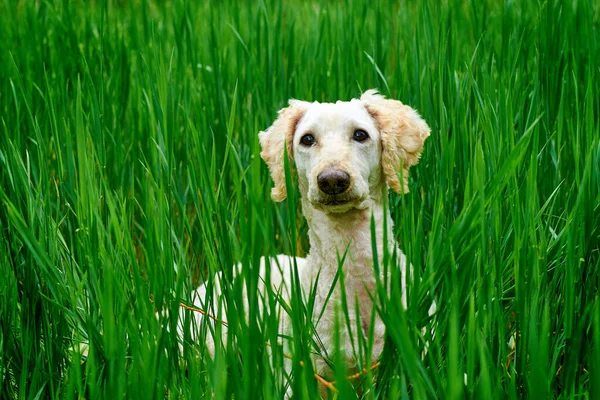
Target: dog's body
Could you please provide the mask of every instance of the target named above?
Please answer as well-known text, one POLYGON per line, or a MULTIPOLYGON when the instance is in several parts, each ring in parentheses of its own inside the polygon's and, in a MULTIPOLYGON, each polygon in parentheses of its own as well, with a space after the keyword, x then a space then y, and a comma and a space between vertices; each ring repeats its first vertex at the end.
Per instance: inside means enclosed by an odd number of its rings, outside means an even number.
MULTIPOLYGON (((305 299, 316 281, 314 317, 322 314, 320 321, 314 321, 316 333, 326 355, 335 348, 334 334, 337 326, 345 347, 348 368, 355 365, 356 346, 349 338, 356 338, 359 328, 367 338, 369 329, 373 329, 372 362, 378 358, 383 348, 385 327, 375 310, 372 299, 376 292, 371 225, 373 217, 377 252, 380 260, 386 246, 388 254, 396 254, 404 290, 408 263, 394 241, 393 222, 384 202, 388 186, 399 193, 408 191, 407 180, 409 167, 417 163, 424 141, 429 135, 430 129, 414 110, 398 101, 385 99, 374 91, 367 91, 359 100, 355 99, 349 102, 323 103, 291 100, 289 107, 280 111, 278 118, 268 130, 260 133, 261 155, 268 165, 275 184, 272 193, 273 200, 282 201, 286 196, 284 166, 285 148, 290 159, 294 160, 298 177, 303 213, 309 225, 310 252, 305 259, 297 258, 298 274, 305 299), (336 315, 341 299, 341 290, 339 280, 327 302, 342 257, 346 257, 342 265, 349 323, 336 323, 336 315)), ((292 288, 293 259, 286 256, 279 256, 267 263, 264 258, 261 262, 261 278, 267 277, 276 293, 280 288, 283 301, 288 301, 292 288)), ((196 305, 205 309, 206 288, 202 286, 196 295, 196 305)), ((289 317, 281 312, 281 331, 290 334, 289 317)), ((316 371, 323 374, 329 369, 324 359, 317 358, 316 371)), ((406 308, 406 293, 403 289, 402 301, 406 308)), ((384 281, 383 268, 379 268, 380 280, 384 281)), ((218 278, 215 293, 220 294, 218 278)), ((265 291, 264 284, 258 290, 265 291)))

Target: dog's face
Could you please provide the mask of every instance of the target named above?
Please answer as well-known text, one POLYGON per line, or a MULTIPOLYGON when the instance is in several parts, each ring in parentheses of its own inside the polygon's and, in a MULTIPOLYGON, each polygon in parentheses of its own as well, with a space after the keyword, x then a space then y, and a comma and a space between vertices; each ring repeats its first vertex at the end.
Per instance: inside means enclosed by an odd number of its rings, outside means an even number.
POLYGON ((365 208, 369 196, 381 183, 381 146, 379 130, 374 120, 359 100, 349 102, 325 103, 315 103, 309 104, 303 116, 296 127, 293 137, 293 154, 301 190, 311 204, 317 208, 331 212, 343 212, 353 208, 365 208))
POLYGON ((301 193, 313 206, 326 212, 342 213, 355 208, 361 209, 367 207, 369 198, 381 196, 381 185, 386 183, 397 192, 408 192, 407 177, 409 167, 417 163, 424 141, 429 135, 429 127, 413 109, 395 100, 388 100, 374 91, 367 91, 359 100, 355 99, 349 102, 323 103, 291 100, 289 107, 282 109, 278 118, 268 130, 259 134, 262 149, 261 156, 268 164, 275 184, 272 193, 273 200, 280 201, 286 197, 284 170, 284 155, 286 147, 288 155, 295 162, 301 193), (399 173, 402 177, 402 186, 399 179, 399 173))

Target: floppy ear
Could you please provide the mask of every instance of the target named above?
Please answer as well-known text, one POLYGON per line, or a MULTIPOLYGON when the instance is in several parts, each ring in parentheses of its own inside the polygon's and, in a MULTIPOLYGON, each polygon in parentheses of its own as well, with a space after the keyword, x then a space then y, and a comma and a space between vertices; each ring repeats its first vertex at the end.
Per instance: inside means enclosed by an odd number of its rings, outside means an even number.
POLYGON ((284 160, 284 149, 287 148, 289 159, 293 159, 293 139, 296 128, 308 107, 309 103, 304 101, 290 100, 288 107, 280 110, 278 117, 268 129, 259 133, 259 140, 262 150, 260 154, 261 158, 267 163, 272 178, 274 182, 274 186, 271 192, 271 196, 274 201, 283 201, 287 196, 285 181, 284 160))
POLYGON ((367 110, 376 122, 380 131, 382 146, 382 165, 389 187, 398 193, 408 193, 408 169, 417 164, 426 138, 430 135, 430 128, 414 109, 396 100, 389 100, 372 89, 367 91, 361 96, 361 100, 367 110), (400 167, 404 168, 402 172, 403 181, 400 185, 398 173, 400 167))

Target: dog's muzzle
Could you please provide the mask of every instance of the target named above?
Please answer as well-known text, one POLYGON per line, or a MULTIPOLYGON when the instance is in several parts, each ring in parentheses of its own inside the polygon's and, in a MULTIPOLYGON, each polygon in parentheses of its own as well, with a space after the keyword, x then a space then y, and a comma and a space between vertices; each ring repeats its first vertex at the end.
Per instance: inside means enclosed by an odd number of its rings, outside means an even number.
POLYGON ((347 172, 331 168, 329 168, 319 173, 317 177, 317 183, 320 190, 324 193, 331 196, 338 195, 343 193, 349 188, 350 184, 350 176, 347 172))

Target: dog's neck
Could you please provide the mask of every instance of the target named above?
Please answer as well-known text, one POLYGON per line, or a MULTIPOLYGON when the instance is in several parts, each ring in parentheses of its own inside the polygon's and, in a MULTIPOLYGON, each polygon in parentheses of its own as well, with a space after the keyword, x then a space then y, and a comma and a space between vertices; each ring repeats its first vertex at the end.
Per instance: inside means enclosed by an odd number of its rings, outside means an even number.
POLYGON ((372 240, 376 240, 376 247, 379 259, 383 257, 384 241, 384 236, 387 238, 388 251, 392 252, 395 245, 393 233, 393 222, 390 216, 389 210, 381 198, 372 197, 367 200, 367 207, 363 209, 353 209, 344 213, 328 213, 316 208, 307 200, 306 196, 302 196, 302 206, 309 225, 310 255, 321 263, 319 270, 337 271, 339 264, 338 260, 346 256, 343 266, 344 270, 350 273, 357 270, 364 274, 365 268, 373 268, 373 251, 372 240), (372 218, 375 226, 374 238, 371 231, 372 218), (384 229, 388 230, 386 235, 384 235, 384 229))

